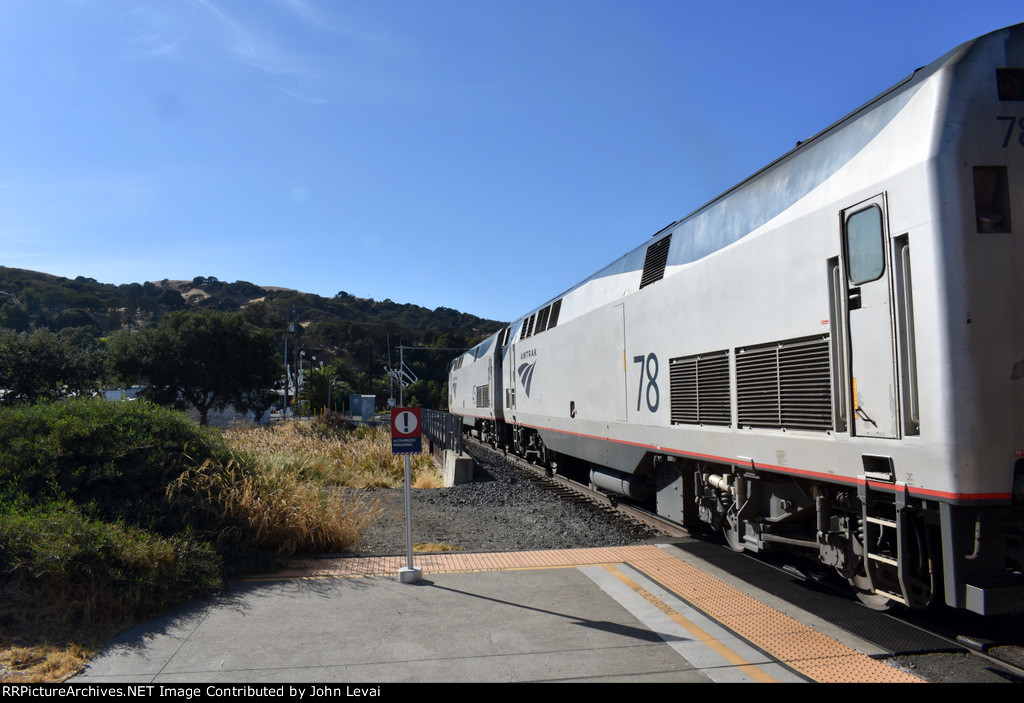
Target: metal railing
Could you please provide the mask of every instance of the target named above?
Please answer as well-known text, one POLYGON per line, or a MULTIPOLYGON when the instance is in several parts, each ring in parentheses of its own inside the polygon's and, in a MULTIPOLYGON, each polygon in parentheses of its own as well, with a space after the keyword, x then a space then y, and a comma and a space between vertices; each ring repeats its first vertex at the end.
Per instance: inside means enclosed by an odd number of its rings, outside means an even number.
POLYGON ((423 435, 430 439, 433 443, 441 448, 461 453, 462 447, 461 418, 445 411, 422 409, 421 413, 422 431, 423 435))

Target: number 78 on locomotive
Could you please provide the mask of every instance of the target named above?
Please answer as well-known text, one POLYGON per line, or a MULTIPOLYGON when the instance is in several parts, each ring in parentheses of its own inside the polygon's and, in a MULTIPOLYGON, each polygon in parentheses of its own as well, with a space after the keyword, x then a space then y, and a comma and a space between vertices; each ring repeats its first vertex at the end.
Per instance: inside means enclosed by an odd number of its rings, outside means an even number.
POLYGON ((688 526, 709 525, 734 549, 758 553, 785 550, 808 556, 837 571, 869 606, 920 608, 942 603, 988 615, 1024 611, 1024 81, 1024 24, 966 42, 904 80, 580 283, 508 325, 450 363, 449 408, 476 437, 560 470, 584 471, 593 486, 651 504, 659 514, 688 526))

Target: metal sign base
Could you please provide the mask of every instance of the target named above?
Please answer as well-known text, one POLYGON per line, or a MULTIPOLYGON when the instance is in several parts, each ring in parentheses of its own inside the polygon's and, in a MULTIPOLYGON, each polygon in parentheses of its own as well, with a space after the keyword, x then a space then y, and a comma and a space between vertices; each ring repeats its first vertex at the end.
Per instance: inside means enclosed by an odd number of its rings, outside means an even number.
POLYGON ((402 567, 399 571, 399 578, 401 583, 415 583, 420 581, 422 577, 422 570, 418 567, 402 567))

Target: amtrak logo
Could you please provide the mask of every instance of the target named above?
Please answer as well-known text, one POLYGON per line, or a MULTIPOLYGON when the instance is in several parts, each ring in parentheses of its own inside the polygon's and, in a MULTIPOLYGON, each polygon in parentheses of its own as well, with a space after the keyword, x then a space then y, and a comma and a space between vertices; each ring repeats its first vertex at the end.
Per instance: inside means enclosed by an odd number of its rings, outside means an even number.
POLYGON ((517 371, 519 378, 523 385, 527 397, 529 397, 531 384, 536 362, 524 363, 518 367, 517 371))

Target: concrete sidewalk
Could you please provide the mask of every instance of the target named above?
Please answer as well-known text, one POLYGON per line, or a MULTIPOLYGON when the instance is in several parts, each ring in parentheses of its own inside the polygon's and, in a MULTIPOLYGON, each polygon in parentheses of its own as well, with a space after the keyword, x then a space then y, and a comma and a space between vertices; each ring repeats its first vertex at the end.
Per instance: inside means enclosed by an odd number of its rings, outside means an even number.
MULTIPOLYGON (((284 578, 240 582, 210 600, 193 603, 120 635, 73 682, 167 683, 488 682, 698 682, 831 680, 806 673, 813 670, 849 672, 858 666, 869 667, 868 681, 903 675, 824 635, 784 614, 786 635, 815 638, 813 660, 796 666, 738 636, 663 586, 671 570, 683 567, 706 578, 667 549, 648 545, 629 548, 538 553, 538 563, 561 559, 570 564, 440 573, 424 568, 423 580, 415 584, 400 583, 395 576, 284 578), (654 557, 664 576, 651 579, 643 565, 654 557)), ((725 598, 750 601, 744 608, 764 607, 759 600, 734 590, 725 598)), ((320 563, 321 572, 352 567, 351 559, 320 563)), ((525 558, 521 555, 463 555, 471 567, 480 558, 525 558)))

